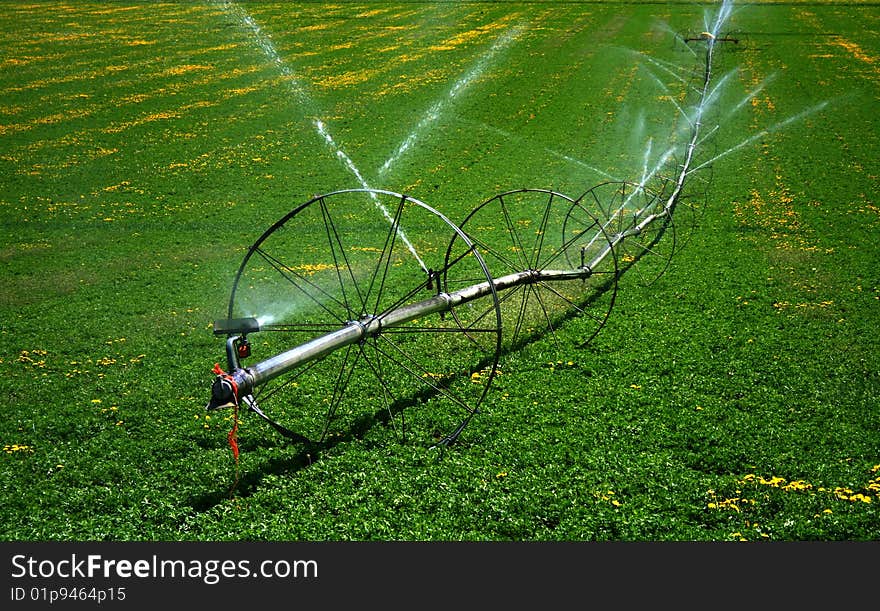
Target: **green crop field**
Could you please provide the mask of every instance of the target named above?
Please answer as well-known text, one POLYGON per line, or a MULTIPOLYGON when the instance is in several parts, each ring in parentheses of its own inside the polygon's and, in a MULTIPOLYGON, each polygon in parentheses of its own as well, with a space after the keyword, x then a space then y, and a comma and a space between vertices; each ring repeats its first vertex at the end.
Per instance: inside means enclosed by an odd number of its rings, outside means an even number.
MULTIPOLYGON (((577 199, 601 183, 675 178, 696 116, 693 105, 717 4, 689 2, 69 2, 4 2, 0 16, 0 393, 4 399, 0 424, 0 538, 9 541, 447 540, 710 541, 877 540, 880 536, 880 220, 877 111, 880 94, 880 5, 868 2, 756 2, 737 4, 716 37, 709 93, 685 195, 658 252, 634 261, 620 252, 616 292, 605 288, 593 305, 609 317, 530 315, 512 342, 507 318, 495 376, 478 367, 493 359, 446 336, 421 344, 425 379, 473 366, 459 385, 480 407, 453 445, 432 448, 433 417, 444 414, 443 395, 423 397, 414 379, 389 352, 354 365, 332 354, 263 408, 284 425, 320 428, 335 394, 346 396, 322 443, 291 442, 253 413, 229 409, 207 412, 216 363, 226 368, 225 337, 213 334, 213 322, 226 317, 236 275, 251 245, 274 223, 318 194, 376 188, 417 199, 438 214, 403 227, 422 257, 442 256, 457 228, 476 207, 505 191, 542 188, 577 199), (403 411, 383 419, 389 394, 403 411)), ((276 235, 307 254, 275 270, 317 279, 348 256, 368 266, 393 233, 379 204, 336 208, 339 240, 321 241, 303 212, 276 235)), ((254 363, 286 349, 290 335, 250 334, 254 363)), ((392 280, 407 252, 384 260, 389 298, 404 285, 392 280)), ((244 278, 241 294, 270 272, 265 265, 244 278)), ((477 233, 503 218, 464 225, 477 233)), ((254 304, 243 316, 276 316, 254 304)))

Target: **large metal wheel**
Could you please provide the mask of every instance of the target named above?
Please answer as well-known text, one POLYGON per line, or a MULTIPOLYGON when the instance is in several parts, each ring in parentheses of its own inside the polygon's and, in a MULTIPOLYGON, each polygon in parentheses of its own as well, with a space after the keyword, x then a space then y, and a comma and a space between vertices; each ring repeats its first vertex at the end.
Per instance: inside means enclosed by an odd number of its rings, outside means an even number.
POLYGON ((580 199, 583 206, 594 212, 613 243, 622 278, 634 277, 637 283, 648 287, 667 271, 676 248, 676 231, 672 211, 664 209, 665 200, 660 192, 656 192, 641 184, 622 181, 609 181, 597 185, 588 190, 580 199))
MULTIPOLYGON (((497 282, 505 276, 525 271, 534 272, 534 279, 499 291, 506 349, 515 349, 518 345, 548 334, 560 348, 558 330, 566 319, 577 319, 576 331, 581 345, 591 340, 605 324, 612 309, 617 288, 617 266, 608 236, 598 220, 578 202, 558 192, 542 189, 519 189, 496 195, 475 208, 460 224, 461 229, 473 240, 486 260, 497 282), (546 273, 555 270, 577 270, 604 250, 609 254, 604 266, 592 270, 582 278, 552 279, 546 273), (565 223, 568 218, 571 230, 566 236, 565 223)), ((454 253, 457 237, 450 246, 450 253, 454 253)))
POLYGON ((388 426, 401 438, 424 439, 432 444, 452 442, 478 410, 495 375, 501 344, 501 314, 488 267, 472 241, 446 217, 427 205, 408 196, 380 190, 354 189, 319 195, 291 211, 272 226, 248 250, 235 277, 227 313, 230 319, 250 316, 259 320, 260 331, 249 336, 253 361, 267 358, 353 323, 371 322, 372 332, 358 342, 343 347, 255 387, 245 402, 259 413, 314 442, 328 442, 347 437, 359 437, 388 426), (487 283, 493 290, 474 302, 404 322, 383 324, 390 312, 431 299, 441 291, 440 278, 452 285, 487 283), (455 235, 456 248, 447 251, 450 235, 455 235))

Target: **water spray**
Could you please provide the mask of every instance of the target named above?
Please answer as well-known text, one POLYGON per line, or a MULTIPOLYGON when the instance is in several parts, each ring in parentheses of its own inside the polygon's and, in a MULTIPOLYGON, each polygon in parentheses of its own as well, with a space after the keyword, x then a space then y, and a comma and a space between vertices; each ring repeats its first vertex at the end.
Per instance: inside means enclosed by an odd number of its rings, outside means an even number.
POLYGON ((363 186, 319 195, 296 207, 264 232, 246 253, 235 276, 225 319, 214 322, 214 334, 226 337, 226 371, 217 366, 207 410, 245 406, 291 440, 312 443, 327 442, 341 430, 362 431, 379 422, 394 428, 403 437, 416 433, 428 435, 434 446, 452 444, 479 409, 498 370, 501 351, 514 349, 547 331, 553 336, 562 321, 575 319, 581 346, 591 342, 608 320, 621 274, 646 258, 660 259, 661 275, 670 261, 669 232, 674 246, 674 216, 694 168, 695 149, 710 134, 703 134, 704 114, 718 90, 713 81, 713 57, 717 44, 739 42, 718 33, 730 14, 730 3, 723 2, 714 22, 699 36, 683 39, 705 49, 693 115, 682 112, 690 130, 683 149, 670 145, 653 168, 648 164, 653 140, 649 141, 638 181, 606 181, 575 198, 548 189, 520 189, 500 193, 478 205, 457 224, 436 209, 407 195, 363 186), (297 303, 289 315, 274 319, 251 309, 255 303, 297 303), (657 190, 647 186, 679 152, 682 160, 657 190), (270 417, 263 408, 270 405, 281 415, 270 417), (406 417, 414 411, 419 414, 416 423, 406 417), (254 353, 268 356, 251 363, 254 353))

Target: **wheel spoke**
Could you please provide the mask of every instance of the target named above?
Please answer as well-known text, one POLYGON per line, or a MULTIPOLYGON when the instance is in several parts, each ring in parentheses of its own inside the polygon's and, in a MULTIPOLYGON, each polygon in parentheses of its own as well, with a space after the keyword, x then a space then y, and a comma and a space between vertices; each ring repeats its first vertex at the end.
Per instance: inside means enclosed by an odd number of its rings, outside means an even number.
POLYGON ((429 437, 457 435, 462 425, 461 413, 475 414, 495 373, 501 347, 501 313, 492 278, 479 250, 465 233, 436 211, 412 198, 384 191, 356 189, 320 195, 299 206, 267 230, 249 250, 236 275, 227 317, 261 319, 259 341, 252 339, 253 359, 265 359, 243 368, 259 372, 250 391, 263 417, 279 430, 302 431, 308 438, 331 442, 337 431, 365 432, 364 424, 385 419, 399 436, 431 430, 429 437), (452 287, 458 290, 473 286, 490 287, 486 294, 437 312, 435 296, 452 287), (384 318, 409 307, 414 315, 384 327, 384 318), (492 372, 474 383, 467 372, 481 370, 492 372), (419 409, 417 419, 409 415, 410 407, 423 403, 431 409, 419 409), (370 416, 362 412, 371 405, 381 407, 370 416), (411 233, 409 239, 401 232, 404 225, 411 233), (442 364, 442 370, 434 373, 429 370, 442 364), (361 336, 349 332, 360 328, 361 336))
MULTIPOLYGON (((372 360, 367 356, 363 346, 360 348, 364 356, 364 360, 374 375, 382 390, 382 399, 392 427, 397 430, 396 419, 392 408, 395 401, 390 385, 386 382, 386 378, 383 372, 383 360, 376 345, 376 339, 374 338, 368 342, 374 353, 374 357, 372 360)), ((399 434, 402 441, 405 441, 405 423, 403 410, 400 411, 400 423, 399 434)))
POLYGON ((324 441, 328 432, 331 423, 341 402, 360 357, 361 353, 359 349, 355 350, 351 344, 343 350, 345 350, 343 361, 335 381, 325 420, 324 428, 320 436, 320 441, 324 441), (352 359, 352 352, 356 353, 352 359))
POLYGON ((400 219, 406 199, 401 197, 386 238, 384 246, 365 297, 365 302, 368 302, 372 293, 377 276, 384 260, 384 269, 381 279, 378 293, 373 310, 373 312, 379 312, 383 292, 391 263, 392 254, 396 241, 400 219))
POLYGON ((344 263, 344 269, 347 271, 348 279, 354 288, 359 300, 359 307, 358 312, 362 315, 365 305, 364 297, 360 293, 358 284, 353 274, 352 267, 345 252, 345 248, 328 209, 323 197, 320 200, 320 210, 323 218, 328 240, 328 247, 333 257, 337 277, 348 317, 353 319, 355 316, 352 311, 345 287, 346 283, 343 279, 341 266, 337 257, 337 250, 344 263))
POLYGON ((347 310, 346 304, 340 301, 331 295, 319 286, 313 283, 290 267, 285 265, 261 249, 257 249, 257 253, 273 267, 278 271, 280 275, 298 290, 299 292, 307 297, 336 320, 342 324, 344 318, 340 317, 315 296, 313 292, 305 289, 297 283, 297 280, 305 284, 315 292, 326 297, 330 301, 347 310))
POLYGON ((403 370, 410 374, 414 379, 420 382, 434 391, 442 395, 469 413, 473 413, 476 409, 471 407, 460 398, 441 386, 431 381, 432 379, 432 372, 407 353, 396 343, 392 341, 387 336, 382 336, 383 341, 390 346, 395 351, 393 353, 382 349, 377 345, 376 347, 380 354, 390 361, 396 364, 403 370))
MULTIPOLYGON (((538 272, 560 269, 577 270, 601 253, 609 255, 616 271, 616 262, 607 234, 597 218, 586 210, 582 202, 552 191, 523 189, 500 194, 484 202, 467 216, 462 227, 486 256, 502 265, 502 273, 516 273, 532 270, 538 272), (585 262, 581 253, 590 254, 591 259, 585 262)), ((505 340, 509 346, 516 346, 528 331, 529 339, 538 339, 531 329, 547 329, 557 350, 562 350, 559 328, 563 321, 572 316, 583 316, 594 326, 604 324, 605 317, 595 319, 583 306, 602 277, 599 270, 588 270, 582 280, 573 279, 556 282, 524 278, 522 283, 506 287, 498 297, 506 327, 505 340)), ((587 201, 595 201, 597 209, 608 209, 596 192, 590 191, 585 194, 587 201)), ((613 300, 592 297, 595 307, 613 300)), ((611 201, 615 206, 620 206, 620 199, 611 201)))

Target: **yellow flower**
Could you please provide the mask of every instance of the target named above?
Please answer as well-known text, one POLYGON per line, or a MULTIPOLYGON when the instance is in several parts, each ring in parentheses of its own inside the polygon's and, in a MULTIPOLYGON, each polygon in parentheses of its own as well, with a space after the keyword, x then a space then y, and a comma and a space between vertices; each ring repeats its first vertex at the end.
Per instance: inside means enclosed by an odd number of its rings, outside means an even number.
POLYGON ((812 485, 802 480, 796 480, 782 487, 783 490, 791 490, 795 491, 800 490, 807 490, 812 488, 812 485))
POLYGON ((10 454, 18 452, 32 452, 34 451, 32 447, 27 445, 19 444, 14 444, 10 445, 4 445, 4 452, 10 454))
POLYGON ((833 492, 838 499, 845 500, 849 500, 853 492, 851 489, 844 487, 836 487, 833 492))
POLYGON ((759 478, 759 483, 772 486, 777 487, 786 481, 783 477, 774 476, 768 480, 762 477, 759 478))

